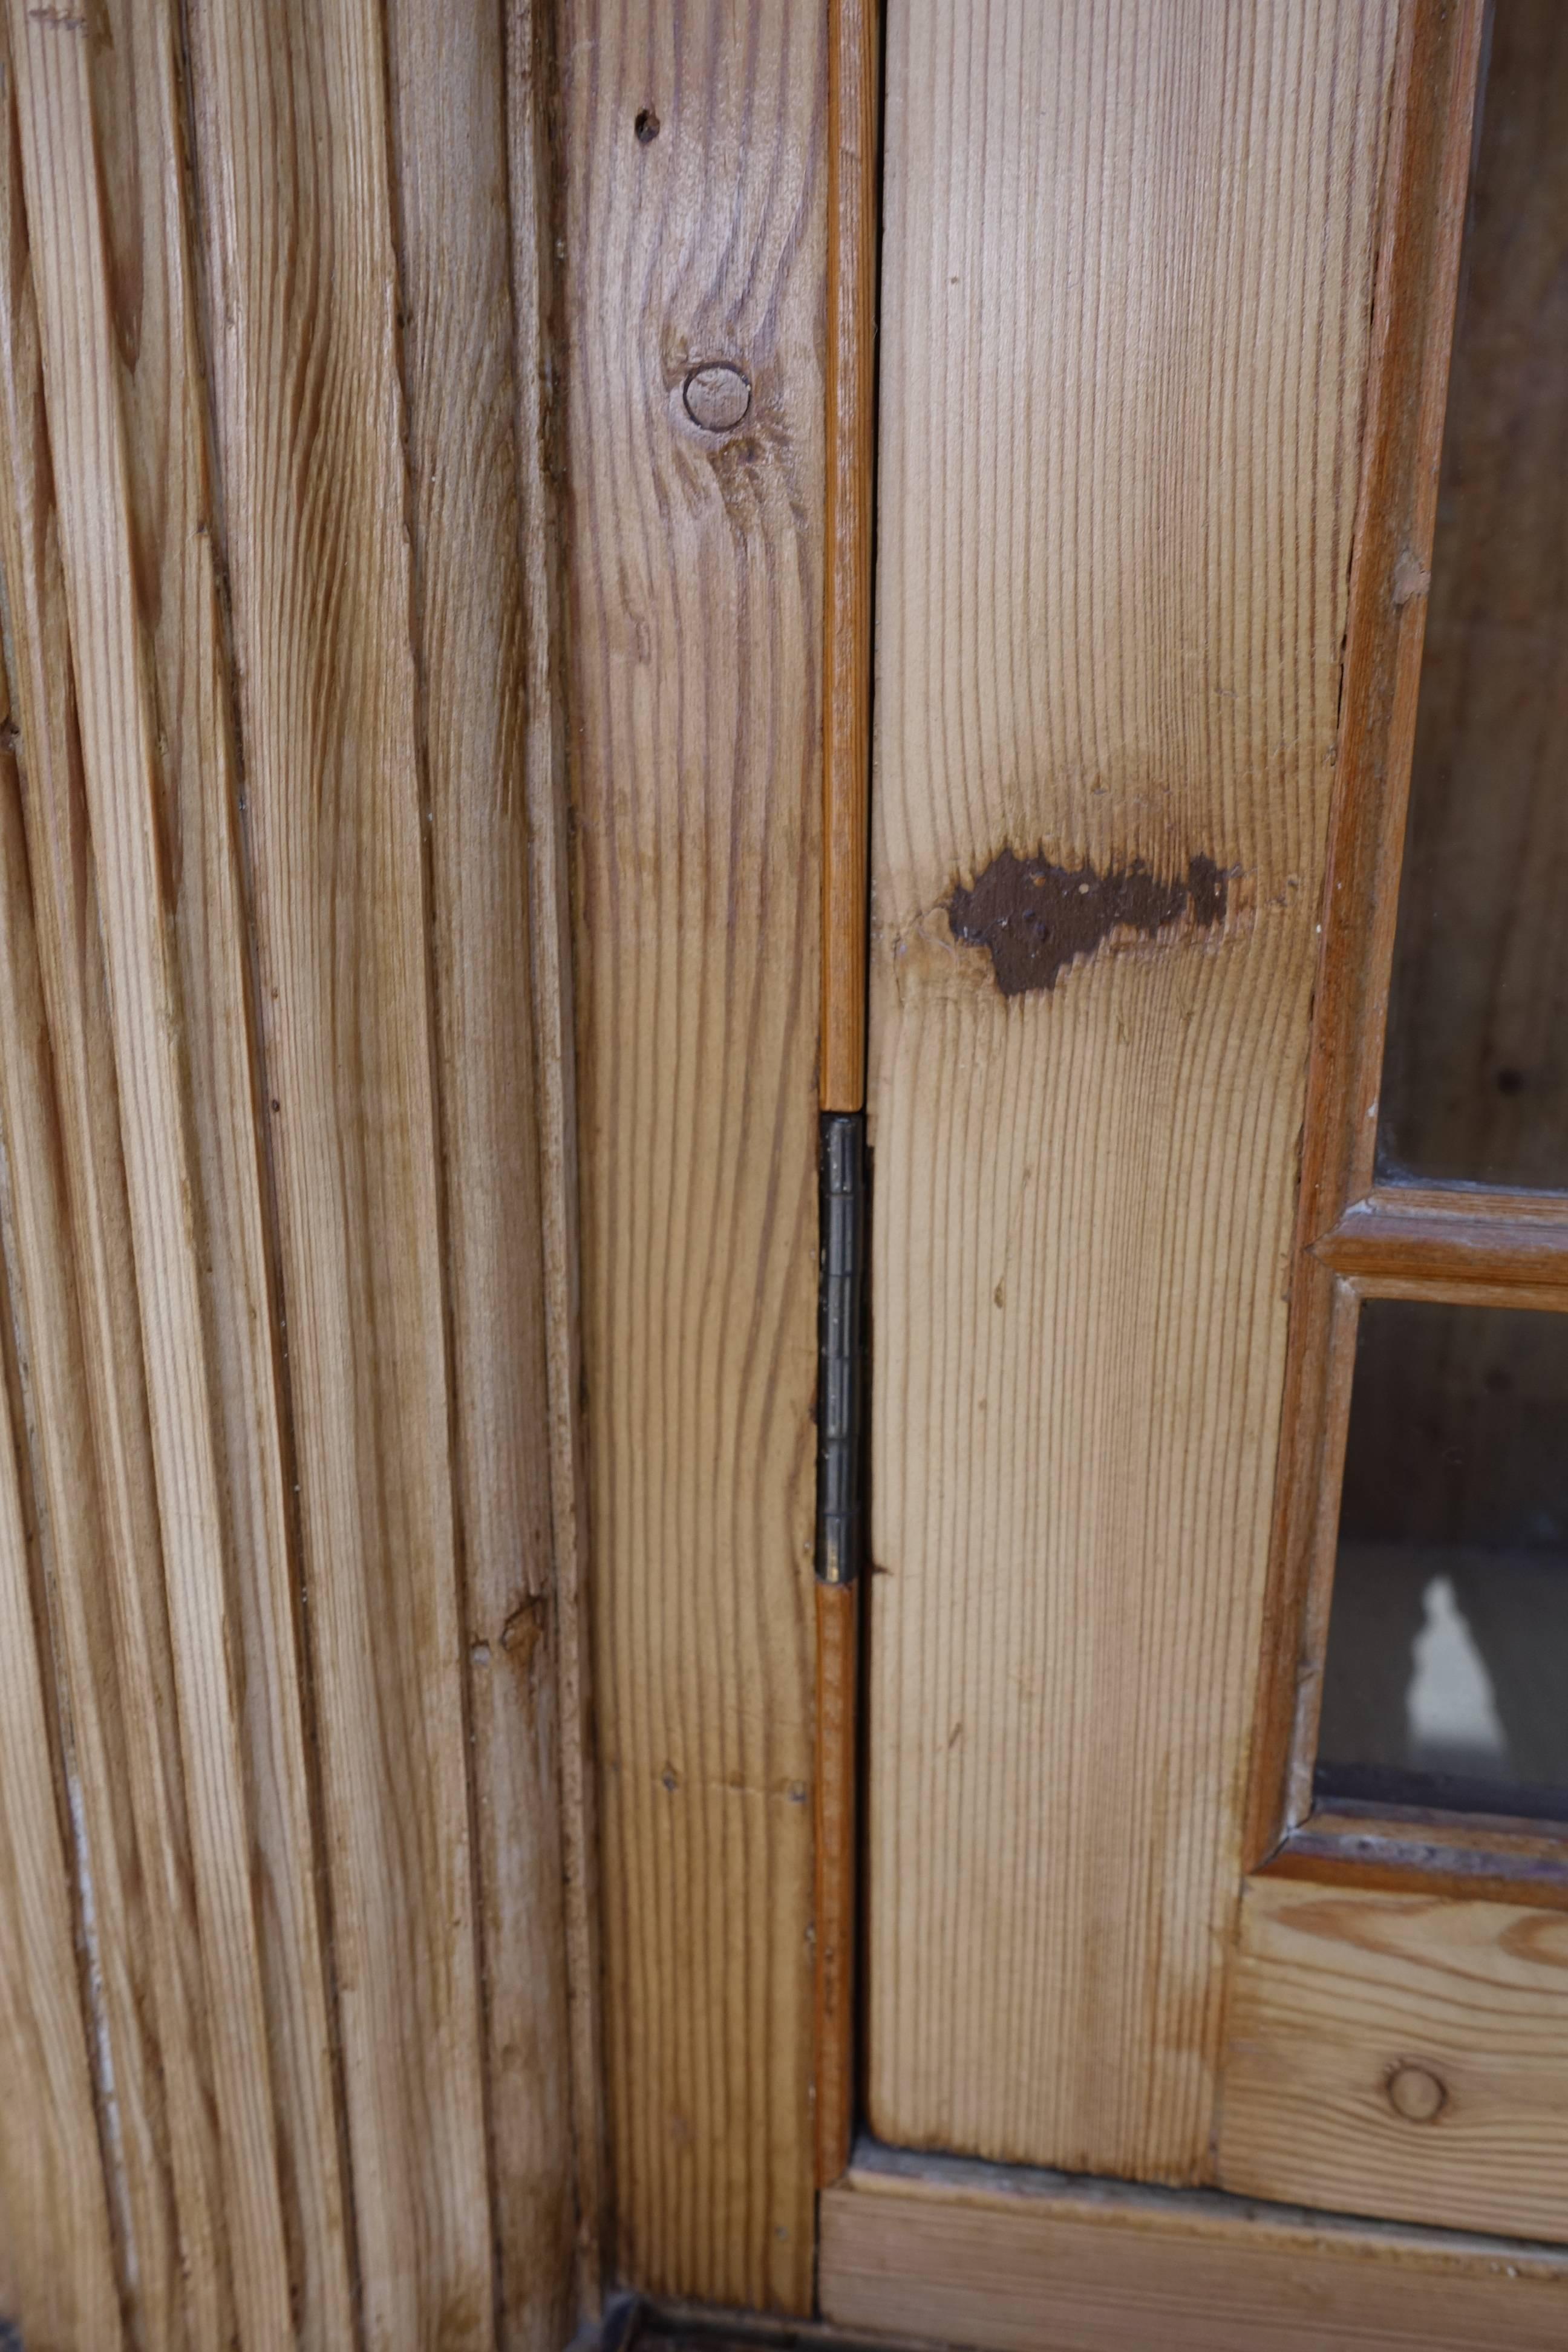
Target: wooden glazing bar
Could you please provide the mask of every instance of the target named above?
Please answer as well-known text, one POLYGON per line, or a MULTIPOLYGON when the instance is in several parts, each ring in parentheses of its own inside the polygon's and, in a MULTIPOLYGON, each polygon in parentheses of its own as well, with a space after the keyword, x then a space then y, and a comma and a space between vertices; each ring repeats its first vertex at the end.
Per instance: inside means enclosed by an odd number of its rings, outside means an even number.
POLYGON ((1568 1909, 1568 1849, 1560 1826, 1537 1821, 1466 1820, 1421 1807, 1366 1805, 1352 1811, 1320 1807, 1288 1838, 1258 1875, 1395 1891, 1418 1884, 1428 1895, 1459 1897, 1480 1895, 1529 1907, 1568 1909))
POLYGON ((1338 1275, 1379 1286, 1386 1280, 1438 1286, 1445 1295, 1464 1296, 1472 1286, 1500 1293, 1551 1291, 1560 1286, 1568 1307, 1568 1223, 1559 1203, 1556 1216, 1532 1214, 1528 1205, 1496 1200, 1482 1204, 1459 1192, 1448 1205, 1426 1193, 1407 1205, 1391 1190, 1355 1203, 1314 1245, 1314 1255, 1338 1275))

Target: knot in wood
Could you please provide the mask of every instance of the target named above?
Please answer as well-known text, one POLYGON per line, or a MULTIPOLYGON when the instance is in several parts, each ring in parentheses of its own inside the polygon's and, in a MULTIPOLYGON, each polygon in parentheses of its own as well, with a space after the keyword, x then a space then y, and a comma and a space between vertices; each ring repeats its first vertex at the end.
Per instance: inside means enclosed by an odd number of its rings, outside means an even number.
POLYGON ((1386 2078, 1385 2090, 1390 2105, 1402 2118, 1417 2123, 1434 2122, 1447 2102, 1447 2092, 1442 2081, 1425 2066, 1405 2063, 1394 2067, 1386 2078))
POLYGON ((690 420, 703 430, 716 434, 731 431, 743 420, 751 405, 752 389, 749 380, 737 366, 718 362, 701 366, 689 373, 684 384, 684 403, 690 420))

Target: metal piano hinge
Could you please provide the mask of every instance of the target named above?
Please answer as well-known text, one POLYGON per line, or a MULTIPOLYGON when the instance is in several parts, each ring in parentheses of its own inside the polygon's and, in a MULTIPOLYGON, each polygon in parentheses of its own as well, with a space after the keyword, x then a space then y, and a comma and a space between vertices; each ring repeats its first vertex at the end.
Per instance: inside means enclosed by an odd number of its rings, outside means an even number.
POLYGON ((816 1574, 826 1584, 847 1584, 855 1580, 860 1565, 866 1368, 864 1317, 866 1211, 864 1113, 826 1113, 821 1122, 817 1529, 816 1574))

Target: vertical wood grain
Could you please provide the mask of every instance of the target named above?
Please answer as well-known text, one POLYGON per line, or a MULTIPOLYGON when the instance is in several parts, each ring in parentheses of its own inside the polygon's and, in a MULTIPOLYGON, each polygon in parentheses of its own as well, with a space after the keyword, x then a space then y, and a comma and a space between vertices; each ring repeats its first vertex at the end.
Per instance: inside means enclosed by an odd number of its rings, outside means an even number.
POLYGON ((202 535, 200 412, 191 365, 169 20, 161 10, 121 24, 121 67, 100 48, 95 124, 90 47, 47 16, 13 14, 23 145, 89 808, 107 971, 222 2168, 224 2222, 241 2339, 268 2343, 299 2323, 312 2340, 342 2338, 349 2309, 324 1993, 318 1945, 269 1330, 214 584, 202 535), (276 1920, 269 2018, 261 1946, 265 1916, 276 1920), (259 1799, 254 1830, 247 1789, 246 1729, 259 1799), (206 1274, 220 1277, 222 1316, 202 1296, 206 1274), (300 2198, 286 2216, 285 2180, 300 2198))
MULTIPOLYGON (((99 2030, 99 1993, 89 1967, 79 1971, 72 1891, 77 1862, 69 1816, 80 1782, 68 1723, 59 1726, 58 1750, 49 1717, 60 1716, 53 1682, 50 1615, 41 1590, 48 1571, 37 1541, 37 1514, 25 1492, 26 1447, 19 1442, 9 1396, 0 1418, 0 2307, 34 2342, 111 2347, 121 2340, 115 2258, 89 2056, 89 2038, 99 2030)), ((0 916, 5 936, 30 918, 9 887, 19 833, 16 761, 8 749, 0 753, 0 916)), ((13 1228, 11 1163, 4 1156, 5 1221, 9 1244, 13 1228)), ((15 1282, 15 1244, 5 1250, 7 1280, 15 1282)), ((0 1015, 10 1010, 10 992, 0 978, 0 1015)), ((0 697, 9 720, 9 695, 0 673, 0 697)), ((91 1913, 91 1882, 82 1893, 82 1909, 91 1913)))
POLYGON ((824 30, 820 9, 603 4, 557 13, 564 110, 569 639, 577 851, 584 1309, 595 1564, 595 1681, 600 1747, 605 2057, 618 2267, 642 2287, 755 2307, 808 2308, 812 2276, 812 1564, 823 505, 824 30), (743 373, 751 403, 737 426, 708 433, 686 411, 688 372, 714 363, 743 373))
POLYGON ((486 1997, 486 2055, 502 2346, 557 2352, 573 2332, 575 2219, 556 1718, 557 1614, 552 1570, 540 1161, 532 1045, 525 735, 528 700, 510 272, 506 81, 501 12, 493 0, 394 0, 387 13, 400 247, 416 620, 434 886, 433 916, 452 1327, 454 1415, 468 1625, 486 1997))
POLYGON ((267 1092, 281 1237, 281 1262, 365 2335, 377 2347, 417 2334, 454 2347, 493 2341, 493 2288, 467 1765, 467 1731, 441 1250, 422 779, 419 761, 382 17, 365 0, 330 12, 210 0, 189 13, 213 383, 242 735, 267 1092))
MULTIPOLYGON (((213 542, 205 393, 194 313, 177 17, 163 0, 132 0, 111 41, 92 50, 97 168, 110 196, 104 216, 109 305, 120 361, 115 381, 124 435, 130 550, 150 663, 149 692, 158 737, 149 822, 161 825, 167 864, 192 1185, 204 1255, 198 1271, 211 1361, 213 1435, 227 1523, 252 1863, 294 2329, 302 2342, 335 2343, 351 2331, 350 2277, 308 1768, 283 1420, 269 1275, 237 824, 237 781, 213 542)), ((177 1429, 184 1448, 197 1433, 177 1429)))
POLYGON ((52 1550, 63 1671, 76 1745, 112 2086, 110 2175, 127 2250, 123 2282, 132 2319, 151 2347, 225 2339, 234 2329, 228 2260, 218 2211, 219 2166, 138 1314, 97 890, 87 820, 58 515, 24 201, 9 33, 0 21, 5 56, 4 277, 0 284, 0 399, 4 420, 0 532, 26 843, 7 828, 3 1077, 7 1158, 12 1175, 17 1341, 42 1531, 52 1550))
POLYGON ((1392 5, 1026 5, 951 6, 900 8, 889 22, 880 416, 871 1097, 877 1174, 869 1829, 870 2120, 881 2137, 1080 2169, 1190 2180, 1208 2165, 1226 1929, 1235 1901, 1283 1370, 1286 1274, 1336 725, 1394 11, 1392 5), (956 937, 948 904, 1007 851, 1095 888, 1141 865, 1187 902, 1152 932, 1114 923, 1047 987, 1005 996, 988 948, 956 937), (1211 859, 1221 905, 1199 904, 1192 860, 1211 859))
POLYGON ((859 1624, 860 1593, 858 1580, 848 1585, 819 1581, 816 1589, 816 1749, 815 1912, 816 1998, 814 2091, 817 2187, 830 2187, 849 2164, 855 2109, 855 1956, 858 1903, 859 1624))

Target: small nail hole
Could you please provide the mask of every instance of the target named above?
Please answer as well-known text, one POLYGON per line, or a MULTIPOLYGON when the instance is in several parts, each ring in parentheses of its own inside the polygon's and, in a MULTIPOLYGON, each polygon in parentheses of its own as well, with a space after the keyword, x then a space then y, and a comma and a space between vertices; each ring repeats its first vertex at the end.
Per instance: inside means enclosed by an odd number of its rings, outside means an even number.
POLYGON ((650 108, 643 108, 637 115, 635 121, 635 134, 638 142, 646 146, 650 144, 658 138, 661 126, 659 118, 655 110, 650 108))

